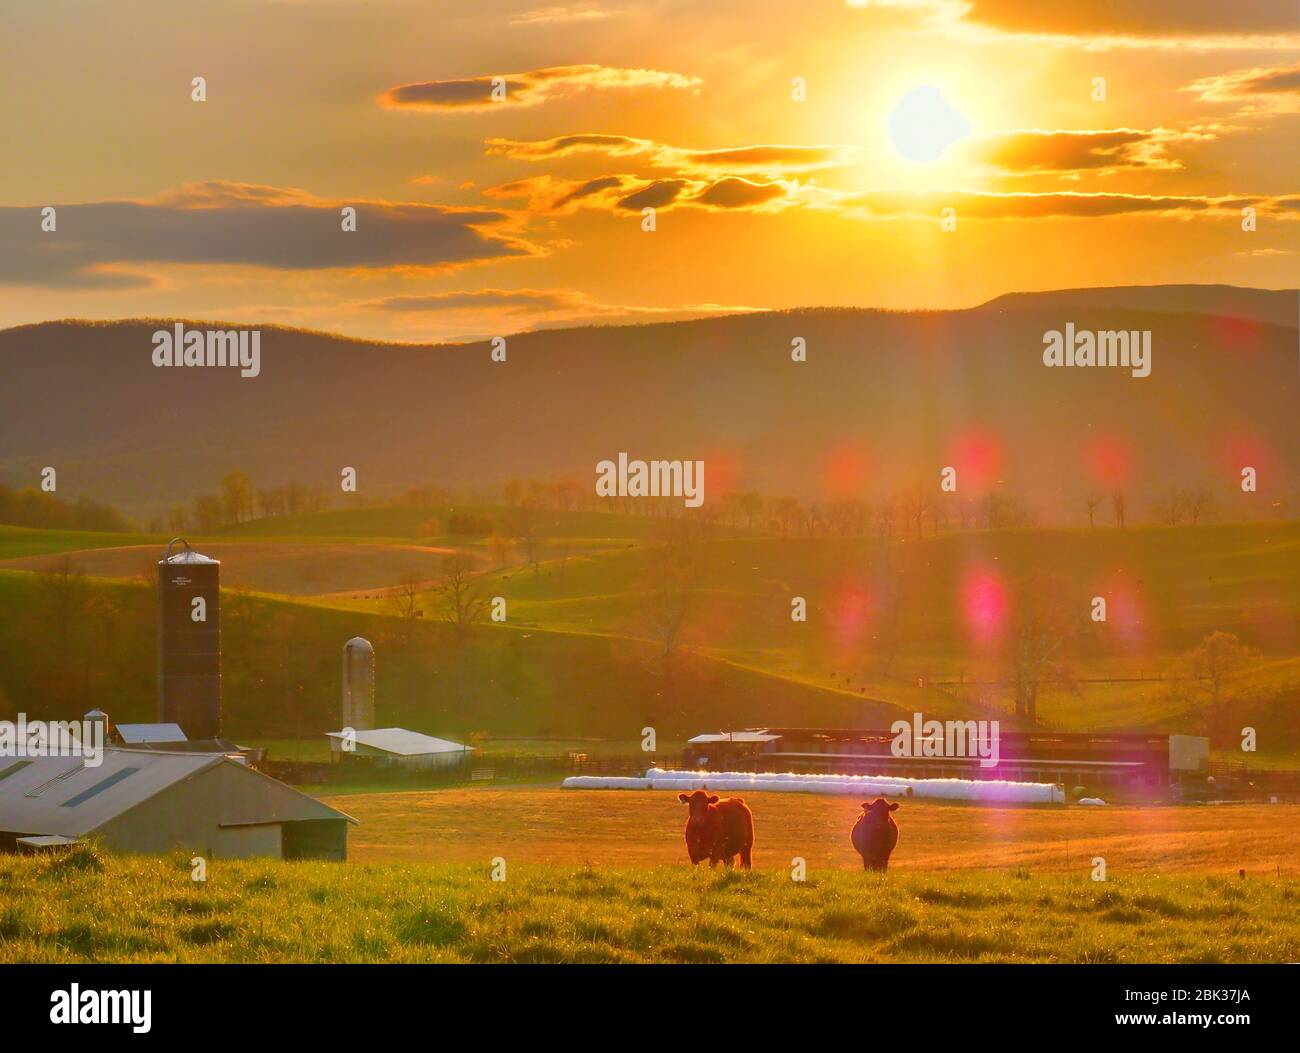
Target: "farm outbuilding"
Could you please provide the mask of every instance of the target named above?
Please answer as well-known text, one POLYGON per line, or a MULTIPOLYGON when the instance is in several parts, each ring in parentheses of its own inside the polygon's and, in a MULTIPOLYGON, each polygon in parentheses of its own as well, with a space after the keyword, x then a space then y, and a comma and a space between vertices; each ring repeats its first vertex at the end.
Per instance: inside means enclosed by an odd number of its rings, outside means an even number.
POLYGON ((688 740, 682 767, 693 770, 781 773, 787 772, 997 780, 1159 788, 1171 785, 1184 778, 1206 773, 1210 743, 1203 737, 1147 732, 1115 732, 999 731, 999 757, 996 766, 985 766, 977 756, 897 755, 892 750, 894 731, 816 728, 749 728, 743 730, 702 734, 688 740))
MULTIPOLYGON (((138 723, 112 725, 111 740, 119 744, 128 745, 187 742, 187 737, 177 723, 138 723)), ((88 713, 85 719, 90 719, 92 715, 88 713)))
POLYGON ((260 768, 265 758, 266 748, 245 747, 225 738, 195 740, 188 739, 179 725, 174 723, 112 724, 102 711, 96 710, 86 714, 85 720, 101 719, 109 729, 106 742, 131 749, 170 752, 205 753, 220 753, 244 763, 260 768))
POLYGON ((40 757, 0 760, 0 850, 12 851, 45 843, 65 844, 92 836, 111 852, 162 854, 180 849, 210 858, 347 859, 347 826, 355 819, 224 754, 108 747, 99 766, 89 767, 81 757, 40 757))
POLYGON ((343 732, 328 733, 332 755, 336 759, 358 760, 379 765, 416 769, 447 769, 464 765, 474 751, 473 747, 436 737, 400 728, 357 730, 351 736, 353 749, 346 748, 349 736, 343 732))

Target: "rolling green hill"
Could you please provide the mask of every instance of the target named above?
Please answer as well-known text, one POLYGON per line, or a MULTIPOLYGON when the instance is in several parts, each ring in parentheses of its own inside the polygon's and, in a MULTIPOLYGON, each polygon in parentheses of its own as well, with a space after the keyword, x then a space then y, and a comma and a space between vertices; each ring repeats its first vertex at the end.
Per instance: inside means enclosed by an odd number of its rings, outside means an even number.
MULTIPOLYGON (((507 735, 594 735, 627 741, 629 752, 638 746, 642 727, 652 725, 665 740, 753 720, 781 723, 812 717, 837 725, 892 719, 893 709, 844 692, 795 683, 699 656, 684 656, 667 675, 645 645, 610 637, 477 626, 462 634, 443 624, 416 622, 407 643, 396 618, 226 593, 222 608, 224 728, 231 735, 250 738, 305 738, 339 727, 339 662, 343 643, 355 634, 369 637, 378 648, 377 707, 379 724, 405 726, 461 741, 478 731, 507 735)), ((143 586, 88 580, 66 629, 58 605, 29 573, 0 572, 0 647, 10 658, 0 669, 0 703, 39 719, 74 717, 97 705, 118 721, 154 720, 156 648, 153 590, 143 586)))
MULTIPOLYGON (((404 623, 385 599, 273 596, 227 591, 223 613, 226 722, 230 733, 251 738, 306 738, 337 725, 339 647, 351 635, 367 635, 379 648, 379 719, 460 740, 474 731, 508 736, 595 735, 635 744, 642 726, 653 725, 666 740, 726 726, 878 724, 917 711, 936 717, 1009 716, 1005 639, 981 638, 970 618, 970 582, 993 583, 1012 610, 1020 583, 1042 573, 1062 600, 1086 613, 1093 595, 1109 596, 1110 618, 1103 626, 1083 617, 1063 653, 1080 681, 1076 691, 1044 687, 1039 718, 1049 726, 1082 729, 1141 727, 1192 731, 1203 718, 1161 678, 1175 659, 1216 629, 1234 633, 1261 656, 1228 684, 1232 717, 1257 725, 1266 754, 1295 750, 1300 737, 1300 523, 1130 529, 966 532, 919 540, 723 538, 674 547, 609 538, 610 546, 483 574, 477 587, 506 599, 508 621, 458 631, 439 621, 433 592, 417 598, 425 617, 404 623), (683 557, 692 566, 678 636, 667 661, 656 628, 665 581, 683 557), (807 598, 808 622, 790 621, 791 596, 807 598)), ((146 720, 154 713, 154 596, 149 588, 87 578, 69 606, 31 573, 6 572, 0 578, 0 702, 35 716, 68 716, 98 705, 119 720, 146 720)), ((352 518, 348 530, 389 529, 401 511, 381 509, 295 521, 294 533, 317 541, 258 541, 269 583, 285 590, 274 552, 280 543, 301 559, 326 551, 349 567, 339 519, 352 518)), ((27 550, 48 551, 81 538, 27 531, 20 542, 27 550)), ((226 580, 239 580, 241 547, 231 545, 226 580)))
MULTIPOLYGON (((502 506, 466 505, 425 507, 383 507, 326 510, 321 512, 260 518, 222 530, 216 536, 234 538, 271 538, 283 540, 309 539, 426 540, 431 536, 423 528, 432 521, 440 527, 433 537, 445 538, 452 514, 489 518, 503 535, 510 532, 512 510, 502 506)), ((559 539, 609 542, 613 540, 646 538, 653 534, 657 521, 644 517, 583 511, 543 510, 537 513, 533 527, 540 536, 559 539)))
MULTIPOLYGON (((1076 692, 1045 688, 1039 718, 1059 728, 1182 727, 1194 723, 1185 704, 1171 698, 1163 676, 1175 659, 1215 631, 1231 632, 1262 656, 1230 685, 1244 715, 1267 724, 1272 741, 1300 742, 1300 523, 1125 530, 1024 530, 968 533, 905 541, 846 539, 788 540, 757 538, 700 543, 690 548, 691 590, 679 634, 682 648, 799 683, 876 698, 938 716, 969 715, 973 710, 1006 715, 1007 678, 1005 634, 982 638, 978 621, 985 588, 1005 605, 1008 624, 1028 582, 1045 582, 1054 599, 1079 612, 1079 622, 1061 653, 1079 682, 1076 692), (789 618, 793 595, 807 599, 808 621, 798 625, 789 618), (1092 598, 1106 597, 1109 615, 1104 625, 1090 620, 1092 598)), ((532 571, 513 569, 493 576, 488 591, 506 597, 511 625, 652 640, 668 550, 646 547, 577 557, 532 571)))

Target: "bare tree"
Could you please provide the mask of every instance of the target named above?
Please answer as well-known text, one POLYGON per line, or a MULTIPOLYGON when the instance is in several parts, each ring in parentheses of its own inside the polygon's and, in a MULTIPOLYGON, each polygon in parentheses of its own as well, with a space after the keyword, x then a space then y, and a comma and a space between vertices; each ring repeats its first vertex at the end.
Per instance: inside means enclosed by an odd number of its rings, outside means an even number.
POLYGON ((1217 504, 1213 493, 1208 487, 1202 486, 1189 492, 1186 496, 1186 510, 1193 526, 1205 519, 1213 518, 1217 510, 1217 504))
POLYGON ((747 491, 737 495, 737 509, 745 518, 747 530, 752 531, 757 517, 761 514, 763 506, 763 499, 757 492, 747 491))
POLYGON ((515 548, 513 539, 493 533, 488 540, 487 549, 489 556, 497 567, 502 567, 510 563, 513 558, 515 548))
POLYGON ((236 470, 226 474, 221 481, 221 507, 226 522, 238 524, 252 518, 254 513, 256 492, 251 479, 245 472, 236 470))
POLYGON ((928 515, 933 515, 934 505, 932 497, 929 491, 925 486, 919 484, 910 488, 902 494, 899 501, 905 521, 915 528, 917 538, 922 536, 924 519, 928 515))
POLYGON ((673 661, 681 646, 683 634, 694 606, 694 595, 699 582, 699 569, 696 546, 692 545, 689 523, 674 523, 662 527, 657 533, 661 542, 652 551, 645 577, 643 623, 656 647, 656 657, 664 676, 670 678, 673 661))
POLYGON ((891 498, 879 503, 876 507, 876 521, 878 525, 880 538, 892 539, 898 510, 898 498, 891 498))
POLYGON ((1177 526, 1185 519, 1187 512, 1187 495, 1182 489, 1170 488, 1158 498, 1154 506, 1157 516, 1162 523, 1169 526, 1177 526))
POLYGON ((66 653, 71 637, 86 615, 88 610, 89 590, 83 570, 64 555, 51 570, 39 572, 36 576, 38 608, 44 613, 53 629, 52 636, 60 643, 60 650, 66 653))
POLYGON ((1103 501, 1103 496, 1099 494, 1090 494, 1085 498, 1090 528, 1095 529, 1095 515, 1096 511, 1103 501))
POLYGON ((508 528, 516 544, 523 554, 527 565, 533 570, 535 577, 540 575, 540 562, 541 540, 539 533, 540 514, 538 506, 530 498, 512 507, 507 514, 508 528))
POLYGON ((858 499, 849 499, 835 502, 829 505, 826 512, 826 519, 831 532, 841 537, 860 536, 865 533, 867 525, 871 518, 871 509, 858 499))
POLYGON ((443 620, 449 622, 462 631, 480 619, 487 608, 490 600, 482 586, 482 579, 475 573, 476 563, 472 556, 462 553, 456 553, 446 557, 443 562, 443 578, 433 591, 434 606, 443 620))
POLYGON ((1077 692, 1078 681, 1065 656, 1064 647, 1085 616, 1071 609, 1064 583, 1049 576, 1034 573, 1019 581, 1014 589, 1013 612, 1010 628, 1009 652, 1010 678, 1014 685, 1015 714, 1033 723, 1038 722, 1038 699, 1041 686, 1047 681, 1077 692))
POLYGON ((396 586, 386 596, 386 605, 399 618, 401 627, 400 634, 403 645, 409 644, 413 636, 415 620, 423 615, 419 603, 419 596, 425 584, 419 576, 412 572, 403 575, 396 586))
POLYGON ((1111 500, 1112 510, 1117 528, 1124 529, 1126 518, 1126 499, 1123 491, 1117 488, 1112 491, 1111 496, 1111 500))
POLYGON ((792 497, 784 497, 773 500, 771 508, 771 514, 782 538, 788 537, 792 527, 798 526, 804 516, 802 507, 797 499, 792 497))

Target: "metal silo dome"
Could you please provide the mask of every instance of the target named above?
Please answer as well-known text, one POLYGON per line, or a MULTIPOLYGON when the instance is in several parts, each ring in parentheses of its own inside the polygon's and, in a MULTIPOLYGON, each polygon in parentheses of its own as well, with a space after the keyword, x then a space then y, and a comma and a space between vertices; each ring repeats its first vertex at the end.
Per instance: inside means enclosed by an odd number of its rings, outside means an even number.
POLYGON ((373 645, 366 639, 358 636, 347 641, 343 647, 342 662, 342 725, 357 730, 368 730, 374 728, 375 714, 375 657, 373 645))

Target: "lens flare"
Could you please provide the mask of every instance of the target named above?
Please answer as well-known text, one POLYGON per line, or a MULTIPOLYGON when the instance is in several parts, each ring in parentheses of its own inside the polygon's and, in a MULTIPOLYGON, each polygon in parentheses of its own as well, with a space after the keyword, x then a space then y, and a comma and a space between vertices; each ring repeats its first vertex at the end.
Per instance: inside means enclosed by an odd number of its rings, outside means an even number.
POLYGON ((822 469, 822 480, 824 490, 830 500, 846 500, 862 496, 866 488, 869 471, 869 461, 865 452, 853 445, 846 443, 832 448, 823 460, 822 469))
POLYGON ((962 584, 961 597, 963 619, 968 634, 975 643, 985 645, 997 642, 1006 631, 1009 609, 1009 593, 1002 575, 991 568, 977 568, 967 571, 962 584))
POLYGON ((948 463, 957 469, 959 486, 965 488, 984 488, 998 481, 1004 465, 1004 445, 1001 439, 985 429, 973 428, 959 435, 950 446, 948 463))
POLYGON ((860 644, 866 634, 870 621, 872 609, 871 596, 867 589, 859 586, 846 586, 839 591, 833 603, 831 611, 831 622, 833 638, 836 645, 843 648, 860 644))
POLYGON ((1120 487, 1131 482, 1134 469, 1134 456, 1132 446, 1126 438, 1112 435, 1095 437, 1086 445, 1084 452, 1084 469, 1093 483, 1102 487, 1120 487))

